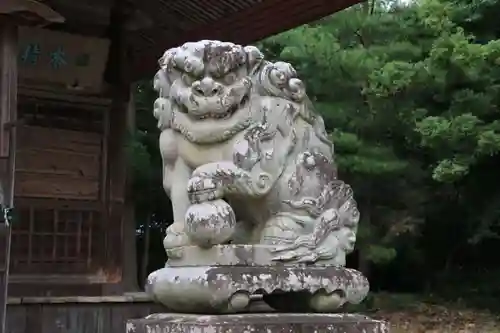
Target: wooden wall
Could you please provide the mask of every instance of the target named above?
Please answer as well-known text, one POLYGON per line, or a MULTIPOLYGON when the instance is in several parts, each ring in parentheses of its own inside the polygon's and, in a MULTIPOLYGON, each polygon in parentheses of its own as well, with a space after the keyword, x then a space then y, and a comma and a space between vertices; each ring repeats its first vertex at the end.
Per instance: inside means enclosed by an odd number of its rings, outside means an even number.
POLYGON ((34 126, 20 126, 18 130, 15 193, 15 197, 47 198, 77 200, 99 200, 99 180, 100 176, 103 134, 63 129, 34 126))
POLYGON ((103 86, 97 91, 80 90, 69 67, 61 69, 58 75, 65 75, 71 83, 54 86, 40 85, 46 78, 41 77, 39 83, 28 80, 18 80, 19 85, 18 122, 14 125, 17 132, 17 163, 15 167, 14 205, 19 217, 12 229, 11 273, 9 277, 9 294, 22 296, 83 295, 103 295, 120 294, 135 288, 135 225, 133 209, 127 190, 127 161, 125 153, 125 140, 127 132, 131 127, 134 109, 131 98, 131 82, 127 71, 129 67, 127 36, 125 26, 129 18, 125 0, 114 1, 110 14, 110 22, 107 37, 111 42, 107 59, 105 74, 96 77, 103 86))
POLYGON ((107 285, 119 282, 121 278, 121 266, 110 261, 117 259, 109 256, 113 249, 121 248, 121 214, 115 224, 110 223, 110 205, 107 175, 112 159, 108 158, 108 142, 110 101, 90 102, 84 98, 75 101, 51 97, 34 97, 32 93, 27 96, 21 96, 18 110, 17 141, 15 171, 15 206, 18 220, 13 225, 11 253, 11 270, 9 294, 13 296, 102 295, 107 285))
POLYGON ((106 153, 105 136, 106 129, 105 118, 108 111, 105 107, 97 108, 81 103, 71 103, 59 101, 39 99, 21 99, 19 105, 19 118, 22 122, 17 128, 15 197, 30 198, 45 198, 71 200, 99 201, 102 197, 100 190, 104 185, 101 179, 104 171, 104 157, 106 153))
POLYGON ((160 306, 151 302, 96 302, 97 300, 93 302, 77 302, 47 303, 15 304, 9 304, 7 308, 7 322, 6 333, 121 333, 125 332, 125 324, 128 319, 141 318, 153 313, 163 311, 160 306))

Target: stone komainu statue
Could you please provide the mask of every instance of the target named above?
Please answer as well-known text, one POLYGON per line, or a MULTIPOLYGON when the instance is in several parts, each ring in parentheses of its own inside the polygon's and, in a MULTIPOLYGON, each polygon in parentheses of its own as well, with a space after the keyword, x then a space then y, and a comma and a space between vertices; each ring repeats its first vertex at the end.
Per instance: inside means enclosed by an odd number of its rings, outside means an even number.
POLYGON ((354 249, 359 214, 350 186, 338 179, 333 154, 333 146, 326 134, 322 118, 314 112, 303 83, 292 66, 284 62, 268 62, 257 48, 216 41, 203 40, 167 50, 160 60, 160 69, 154 78, 154 88, 160 94, 153 108, 161 130, 159 145, 163 163, 163 186, 172 203, 174 219, 163 242, 169 258, 165 268, 152 273, 148 279, 147 290, 159 301, 176 311, 214 313, 253 311, 255 300, 280 311, 334 311, 346 302, 357 303, 368 293, 368 281, 358 272, 344 267, 346 254, 354 249))

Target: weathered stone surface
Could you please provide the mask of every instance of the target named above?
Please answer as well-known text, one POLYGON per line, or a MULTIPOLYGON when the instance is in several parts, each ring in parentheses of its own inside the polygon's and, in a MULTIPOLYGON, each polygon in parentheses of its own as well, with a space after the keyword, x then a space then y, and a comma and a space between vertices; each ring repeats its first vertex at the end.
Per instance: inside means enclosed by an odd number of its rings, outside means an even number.
POLYGON ((359 214, 350 187, 337 178, 332 145, 328 138, 321 116, 315 112, 304 85, 292 65, 284 62, 268 62, 257 48, 219 41, 201 40, 167 50, 159 62, 161 67, 155 77, 154 86, 160 97, 154 102, 154 113, 161 131, 159 143, 163 164, 163 185, 172 202, 174 222, 167 230, 164 245, 170 258, 182 256, 181 247, 193 245, 204 247, 227 243, 275 245, 274 261, 286 263, 301 263, 325 265, 345 265, 345 255, 352 251, 355 243, 359 214))
MULTIPOLYGON (((154 89, 159 93, 153 107, 160 131, 159 146, 163 164, 163 187, 171 200, 174 220, 167 230, 163 243, 169 259, 165 267, 149 275, 146 289, 155 299, 174 311, 193 313, 234 313, 275 310, 282 312, 336 312, 344 303, 357 303, 363 300, 369 289, 368 281, 357 271, 345 268, 346 255, 354 250, 360 215, 350 186, 338 179, 332 143, 328 137, 322 117, 316 113, 302 81, 291 64, 279 61, 270 63, 256 47, 209 40, 188 43, 167 50, 159 61, 160 67, 154 79, 154 89)), ((310 324, 311 332, 324 330, 350 332, 379 327, 371 320, 345 316, 323 316, 316 322, 306 315, 289 315, 289 321, 297 320, 298 329, 305 330, 310 324), (332 320, 339 325, 327 326, 327 320, 332 320)), ((236 323, 238 317, 206 317, 165 315, 166 322, 189 320, 179 332, 200 330, 199 321, 207 319, 216 327, 227 327, 226 331, 245 330, 236 323), (235 322, 235 327, 228 327, 222 318, 235 322)), ((269 316, 262 325, 254 321, 256 317, 244 317, 252 328, 244 332, 280 329, 281 318, 269 316)), ((165 330, 175 330, 172 325, 166 323, 165 330)), ((281 330, 293 329, 293 325, 285 326, 281 330)))
POLYGON ((168 264, 169 267, 212 266, 265 266, 284 265, 272 260, 274 247, 265 245, 259 245, 239 244, 231 245, 226 244, 222 245, 215 245, 206 249, 202 249, 197 246, 188 246, 178 249, 179 255, 169 259, 168 264))
POLYGON ((153 314, 144 319, 130 320, 127 324, 127 333, 385 333, 389 332, 389 327, 385 322, 371 319, 363 315, 351 314, 298 314, 268 313, 263 314, 221 315, 214 315, 162 314, 153 314))
MULTIPOLYGON (((177 255, 168 260, 168 267, 207 266, 298 266, 293 262, 282 262, 275 260, 276 252, 276 247, 271 245, 249 244, 220 244, 207 248, 201 248, 198 246, 187 246, 177 249, 177 255)), ((331 266, 326 263, 318 262, 315 266, 319 267, 324 266, 331 266)))
POLYGON ((281 311, 302 311, 333 312, 346 303, 360 303, 368 293, 369 287, 367 279, 358 271, 341 267, 295 266, 191 266, 189 267, 166 267, 151 274, 148 279, 146 290, 155 299, 174 311, 192 313, 232 313, 249 311, 253 295, 257 294, 264 295, 262 300, 275 309, 281 311), (294 306, 295 301, 300 303, 300 307, 294 306))
POLYGON ((193 242, 201 248, 210 248, 215 244, 219 244, 225 242, 230 239, 234 231, 236 223, 234 213, 230 205, 223 200, 215 200, 192 205, 190 206, 186 214, 186 230, 187 234, 193 242))

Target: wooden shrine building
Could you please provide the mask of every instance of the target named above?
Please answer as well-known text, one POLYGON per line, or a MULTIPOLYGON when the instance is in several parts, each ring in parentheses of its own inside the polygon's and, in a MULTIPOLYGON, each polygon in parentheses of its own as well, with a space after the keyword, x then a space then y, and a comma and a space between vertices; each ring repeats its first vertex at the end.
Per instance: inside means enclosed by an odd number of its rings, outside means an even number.
POLYGON ((126 293, 137 290, 135 279, 135 225, 127 185, 128 180, 125 148, 127 133, 134 127, 133 83, 139 79, 152 78, 157 67, 157 61, 165 49, 190 40, 217 39, 246 44, 317 19, 350 6, 359 0, 37 0, 0 0, 0 186, 0 205, 14 207, 15 220, 0 234, 0 325, 6 308, 1 305, 7 303, 7 332, 25 333, 50 332, 122 332, 125 318, 148 315, 154 305, 146 299, 134 297, 126 293))

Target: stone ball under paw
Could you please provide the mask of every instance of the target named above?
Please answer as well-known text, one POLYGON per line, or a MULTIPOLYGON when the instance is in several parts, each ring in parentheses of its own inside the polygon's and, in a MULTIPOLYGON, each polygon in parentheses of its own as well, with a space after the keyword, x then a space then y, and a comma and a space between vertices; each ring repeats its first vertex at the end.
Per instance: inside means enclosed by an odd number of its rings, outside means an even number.
POLYGON ((191 205, 186 214, 186 231, 192 242, 201 247, 207 248, 217 244, 226 243, 235 231, 236 224, 236 220, 234 212, 230 205, 225 200, 215 200, 191 205))

